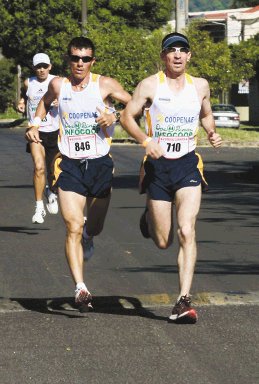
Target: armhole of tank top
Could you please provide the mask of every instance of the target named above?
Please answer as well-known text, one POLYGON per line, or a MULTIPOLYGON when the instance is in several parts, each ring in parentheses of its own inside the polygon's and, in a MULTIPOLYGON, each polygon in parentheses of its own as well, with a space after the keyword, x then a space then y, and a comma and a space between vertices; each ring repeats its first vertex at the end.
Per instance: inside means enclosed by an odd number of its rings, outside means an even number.
POLYGON ((148 107, 151 108, 154 102, 154 101, 156 98, 158 91, 159 85, 164 84, 165 84, 165 76, 163 71, 159 71, 156 75, 156 79, 157 81, 155 93, 154 98, 150 106, 148 107))
POLYGON ((186 73, 185 75, 186 77, 187 84, 192 86, 196 94, 197 99, 200 105, 201 105, 201 103, 199 97, 198 91, 194 81, 192 77, 190 77, 192 76, 186 73))
MULTIPOLYGON (((58 99, 58 103, 59 105, 61 95, 63 91, 65 84, 65 83, 69 83, 70 81, 68 77, 63 77, 61 81, 60 91, 59 94, 58 99)), ((59 112, 59 107, 58 110, 59 112)))

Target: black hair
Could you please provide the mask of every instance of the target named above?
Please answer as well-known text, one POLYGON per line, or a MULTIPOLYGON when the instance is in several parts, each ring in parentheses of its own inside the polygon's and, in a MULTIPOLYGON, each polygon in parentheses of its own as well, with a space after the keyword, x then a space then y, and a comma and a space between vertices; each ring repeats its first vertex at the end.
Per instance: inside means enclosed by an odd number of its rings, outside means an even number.
POLYGON ((95 47, 93 41, 88 38, 81 36, 80 37, 76 37, 72 39, 68 45, 67 52, 68 55, 71 55, 71 47, 79 49, 86 48, 90 48, 92 51, 94 57, 95 51, 95 47))

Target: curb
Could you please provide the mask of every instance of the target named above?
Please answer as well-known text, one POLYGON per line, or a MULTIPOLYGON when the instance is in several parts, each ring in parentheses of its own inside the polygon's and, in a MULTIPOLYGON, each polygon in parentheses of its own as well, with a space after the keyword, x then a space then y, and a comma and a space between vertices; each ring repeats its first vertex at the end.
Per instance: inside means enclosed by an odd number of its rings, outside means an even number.
MULTIPOLYGON (((123 309, 132 309, 141 311, 143 309, 165 307, 171 307, 176 301, 178 295, 169 295, 165 293, 159 294, 150 294, 130 296, 105 296, 99 297, 97 296, 93 298, 94 306, 97 312, 103 310, 108 311, 119 311, 123 309)), ((74 299, 71 297, 68 298, 24 299, 12 299, 4 298, 0 299, 0 313, 9 313, 18 312, 35 311, 44 313, 49 312, 72 311, 78 310, 77 309, 74 304, 74 299)), ((219 306, 254 305, 259 305, 259 291, 249 292, 205 292, 197 293, 192 296, 192 301, 195 306, 219 306)))

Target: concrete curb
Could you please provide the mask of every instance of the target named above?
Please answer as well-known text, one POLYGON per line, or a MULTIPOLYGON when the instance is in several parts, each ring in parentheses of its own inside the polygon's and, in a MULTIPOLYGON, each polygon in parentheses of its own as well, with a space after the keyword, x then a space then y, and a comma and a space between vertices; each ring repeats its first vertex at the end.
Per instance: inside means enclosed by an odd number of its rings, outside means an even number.
MULTIPOLYGON (((137 295, 129 297, 108 296, 106 297, 94 297, 94 306, 97 312, 104 310, 106 313, 109 307, 109 311, 118 311, 121 309, 130 309, 139 310, 148 308, 171 307, 175 302, 178 295, 169 295, 165 293, 160 294, 153 294, 137 295)), ((0 299, 0 313, 7 313, 31 311, 45 312, 74 311, 78 309, 74 306, 74 298, 33 299, 12 299, 4 298, 0 299)), ((259 291, 255 291, 253 292, 205 292, 197 293, 192 296, 192 301, 195 306, 214 306, 259 305, 259 291)))

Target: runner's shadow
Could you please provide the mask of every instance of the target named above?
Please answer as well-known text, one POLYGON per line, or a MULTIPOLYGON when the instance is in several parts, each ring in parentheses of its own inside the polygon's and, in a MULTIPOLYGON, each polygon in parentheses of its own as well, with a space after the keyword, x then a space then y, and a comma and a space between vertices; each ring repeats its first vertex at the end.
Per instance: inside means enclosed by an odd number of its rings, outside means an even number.
POLYGON ((122 296, 94 296, 92 302, 94 310, 92 311, 86 311, 83 307, 82 309, 77 307, 74 302, 74 298, 69 297, 65 298, 43 298, 39 299, 17 298, 13 298, 12 301, 16 302, 25 309, 28 310, 48 314, 65 316, 69 318, 80 318, 91 312, 96 313, 110 314, 128 316, 136 316, 154 319, 155 320, 160 320, 167 321, 168 317, 159 316, 155 315, 150 309, 143 307, 139 299, 134 297, 122 296))
POLYGON ((36 223, 37 227, 33 227, 15 226, 0 226, 0 232, 20 233, 22 234, 33 235, 38 235, 40 231, 49 231, 49 228, 44 228, 39 226, 36 223))

